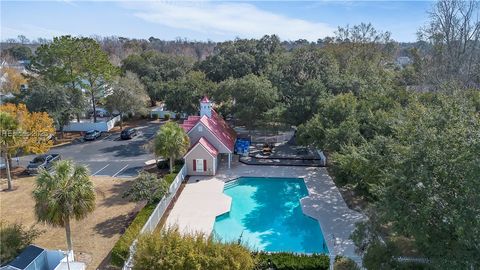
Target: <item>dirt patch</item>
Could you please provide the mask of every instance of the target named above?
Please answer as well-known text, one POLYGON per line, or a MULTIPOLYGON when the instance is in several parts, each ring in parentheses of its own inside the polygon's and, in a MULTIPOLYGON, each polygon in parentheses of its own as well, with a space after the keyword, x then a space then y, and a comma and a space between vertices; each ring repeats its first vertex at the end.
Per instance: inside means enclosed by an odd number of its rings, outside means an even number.
POLYGON ((170 172, 169 168, 161 169, 158 168, 156 164, 154 164, 152 165, 146 166, 142 169, 145 171, 149 173, 151 173, 156 174, 158 178, 161 178, 170 173, 170 172))
POLYGON ((343 198, 347 205, 350 209, 362 212, 367 208, 368 204, 367 200, 362 196, 358 195, 352 188, 348 187, 341 187, 337 186, 343 198))
POLYGON ((353 187, 349 186, 343 186, 339 184, 335 177, 335 176, 332 171, 328 168, 326 169, 340 192, 344 200, 349 208, 356 211, 363 212, 368 207, 369 203, 367 199, 363 196, 359 195, 354 189, 353 187))
MULTIPOLYGON (((126 179, 119 179, 108 177, 91 177, 96 190, 97 200, 95 211, 82 221, 72 221, 72 238, 74 250, 78 260, 85 262, 87 265, 87 269, 106 269, 97 267, 107 257, 114 244, 143 205, 138 203, 133 203, 122 197, 124 191, 128 189, 132 183, 132 180, 126 179)), ((17 222, 23 224, 28 227, 35 225, 37 228, 46 231, 34 242, 39 246, 50 249, 66 249, 65 229, 61 228, 55 228, 41 223, 37 223, 34 213, 34 201, 31 194, 34 188, 35 177, 28 177, 14 182, 15 191, 4 191, 0 192, 0 215, 2 219, 8 222, 17 222)))
MULTIPOLYGON (((27 175, 24 167, 15 167, 11 169, 11 173, 12 179, 16 179, 24 177, 28 176, 27 175)), ((0 179, 1 179, 0 183, 6 182, 7 175, 6 173, 6 169, 1 169, 0 172, 0 179)))
POLYGON ((56 132, 55 138, 57 139, 54 142, 54 146, 62 145, 66 144, 71 143, 74 141, 81 139, 83 136, 82 132, 63 132, 63 134, 60 132, 56 132))

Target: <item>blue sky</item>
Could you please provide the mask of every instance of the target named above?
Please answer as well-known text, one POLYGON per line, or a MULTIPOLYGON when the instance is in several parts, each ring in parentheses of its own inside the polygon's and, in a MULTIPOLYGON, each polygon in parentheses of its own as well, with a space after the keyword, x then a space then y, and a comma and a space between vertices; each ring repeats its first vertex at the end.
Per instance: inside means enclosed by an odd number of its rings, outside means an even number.
POLYGON ((179 37, 194 40, 206 40, 221 41, 237 38, 258 38, 265 34, 278 34, 282 40, 294 40, 302 38, 312 41, 333 34, 338 26, 352 25, 370 21, 377 29, 391 32, 394 39, 398 41, 415 41, 417 29, 428 21, 428 11, 434 2, 428 1, 265 1, 176 1, 172 0, 154 1, 77 1, 73 0, 55 1, 7 1, 1 0, 1 12, 0 39, 4 40, 22 34, 33 40, 39 37, 49 38, 64 34, 88 36, 94 35, 107 36, 120 36, 134 38, 146 38, 153 36, 162 39, 171 40, 179 37))

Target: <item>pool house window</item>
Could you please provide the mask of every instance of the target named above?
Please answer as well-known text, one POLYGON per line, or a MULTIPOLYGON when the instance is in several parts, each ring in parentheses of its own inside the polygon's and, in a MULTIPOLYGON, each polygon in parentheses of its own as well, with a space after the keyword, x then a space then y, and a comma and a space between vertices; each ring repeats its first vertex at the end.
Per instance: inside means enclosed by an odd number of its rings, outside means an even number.
POLYGON ((204 159, 194 159, 193 162, 193 170, 197 172, 204 172, 206 170, 207 164, 206 165, 207 161, 204 159))

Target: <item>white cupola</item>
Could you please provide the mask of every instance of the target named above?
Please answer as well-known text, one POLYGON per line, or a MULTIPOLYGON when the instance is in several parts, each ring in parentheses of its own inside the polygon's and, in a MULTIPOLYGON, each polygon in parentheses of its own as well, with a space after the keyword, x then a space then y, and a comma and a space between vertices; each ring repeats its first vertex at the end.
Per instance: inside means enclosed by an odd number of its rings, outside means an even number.
POLYGON ((202 100, 200 102, 200 116, 201 116, 205 115, 210 118, 212 114, 212 103, 208 98, 207 96, 204 96, 202 100))

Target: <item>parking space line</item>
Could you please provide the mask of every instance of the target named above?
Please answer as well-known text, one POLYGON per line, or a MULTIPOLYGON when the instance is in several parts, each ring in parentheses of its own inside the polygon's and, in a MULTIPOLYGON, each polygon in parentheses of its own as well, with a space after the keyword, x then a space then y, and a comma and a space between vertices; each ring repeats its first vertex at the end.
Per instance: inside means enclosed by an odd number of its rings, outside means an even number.
POLYGON ((105 140, 109 138, 113 135, 113 134, 114 133, 110 134, 103 138, 102 140, 105 140))
POLYGON ((130 165, 128 164, 126 165, 121 169, 113 175, 111 176, 114 177, 115 177, 126 168, 130 165))
POLYGON ((94 176, 104 169, 110 165, 111 164, 108 164, 102 168, 91 175, 94 176))

